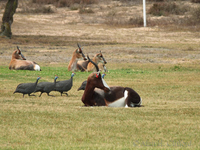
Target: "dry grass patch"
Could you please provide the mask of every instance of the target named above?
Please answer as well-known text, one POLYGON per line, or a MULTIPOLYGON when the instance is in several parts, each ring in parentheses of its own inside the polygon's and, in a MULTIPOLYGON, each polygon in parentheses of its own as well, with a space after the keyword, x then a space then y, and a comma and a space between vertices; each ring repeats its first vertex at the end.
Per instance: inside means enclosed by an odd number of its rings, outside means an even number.
MULTIPOLYGON (((9 40, 5 39, 0 39, 0 94, 0 147, 3 149, 153 149, 199 149, 199 130, 199 111, 200 72, 199 33, 195 29, 174 27, 162 28, 157 27, 137 28, 132 28, 124 26, 110 26, 100 24, 105 21, 102 17, 114 8, 128 12, 128 9, 120 8, 127 5, 114 1, 111 4, 106 1, 110 6, 101 5, 97 7, 92 4, 90 8, 96 13, 90 14, 79 14, 78 11, 73 11, 69 9, 59 8, 57 12, 52 14, 26 14, 16 13, 14 17, 13 30, 13 38, 9 40), (68 96, 62 96, 57 92, 51 92, 57 97, 49 97, 45 94, 38 98, 39 93, 36 93, 36 97, 28 97, 22 98, 22 94, 12 94, 18 84, 24 82, 35 82, 37 75, 41 76, 43 81, 47 81, 52 82, 55 74, 59 76, 59 80, 70 79, 71 72, 67 72, 67 67, 73 51, 77 48, 77 43, 80 43, 83 48, 84 53, 92 56, 101 50, 108 64, 106 65, 109 71, 105 77, 106 82, 110 85, 116 85, 132 87, 141 95, 144 107, 136 108, 83 107, 81 100, 83 91, 76 91, 83 81, 87 79, 89 73, 77 72, 74 78, 74 85, 68 96), (42 68, 42 72, 24 71, 10 71, 8 68, 12 53, 17 45, 21 48, 24 55, 30 60, 36 61, 42 68)), ((140 11, 142 9, 130 9, 140 11)))
POLYGON ((22 98, 22 94, 11 94, 19 82, 34 82, 36 74, 42 76, 44 81, 52 81, 52 74, 57 74, 60 80, 65 78, 71 73, 64 71, 66 67, 52 67, 49 71, 49 67, 45 67, 42 72, 18 71, 11 71, 1 66, 1 81, 1 93, 0 97, 1 115, 1 120, 0 124, 1 128, 1 148, 29 149, 44 149, 48 148, 55 149, 64 149, 69 148, 80 149, 122 149, 126 148, 133 149, 135 148, 140 149, 178 149, 183 148, 194 149, 198 149, 199 145, 199 141, 198 137, 199 133, 199 103, 198 99, 199 95, 199 67, 195 65, 182 65, 178 66, 174 65, 143 64, 133 63, 117 65, 111 63, 112 68, 107 74, 105 78, 108 85, 120 85, 132 87, 142 96, 144 107, 136 108, 117 108, 95 107, 82 107, 81 97, 84 91, 77 91, 78 87, 87 77, 90 73, 84 73, 78 72, 74 77, 74 85, 68 96, 60 96, 60 93, 52 92, 56 97, 49 97, 44 93, 40 98, 36 92, 36 97, 28 97, 22 98), (22 74, 26 77, 25 79, 22 74))

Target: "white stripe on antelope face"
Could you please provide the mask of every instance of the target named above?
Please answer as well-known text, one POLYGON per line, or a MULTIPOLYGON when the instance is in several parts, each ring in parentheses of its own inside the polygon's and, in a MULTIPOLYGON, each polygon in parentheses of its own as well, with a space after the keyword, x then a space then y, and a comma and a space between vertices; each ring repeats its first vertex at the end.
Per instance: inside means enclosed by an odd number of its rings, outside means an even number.
POLYGON ((107 84, 103 78, 101 78, 104 86, 108 88, 109 90, 110 88, 107 84))
POLYGON ((125 107, 126 105, 125 101, 128 96, 128 92, 127 89, 124 93, 124 97, 121 98, 109 104, 108 103, 108 107, 125 107))

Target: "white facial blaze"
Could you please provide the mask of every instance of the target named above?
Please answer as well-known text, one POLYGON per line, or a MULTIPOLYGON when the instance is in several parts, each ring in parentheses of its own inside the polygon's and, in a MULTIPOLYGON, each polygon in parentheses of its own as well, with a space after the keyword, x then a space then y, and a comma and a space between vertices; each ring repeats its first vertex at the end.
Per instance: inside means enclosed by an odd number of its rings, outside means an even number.
POLYGON ((103 85, 109 89, 110 89, 110 88, 107 84, 103 78, 102 79, 103 85))
POLYGON ((104 66, 104 70, 106 70, 106 66, 104 66))

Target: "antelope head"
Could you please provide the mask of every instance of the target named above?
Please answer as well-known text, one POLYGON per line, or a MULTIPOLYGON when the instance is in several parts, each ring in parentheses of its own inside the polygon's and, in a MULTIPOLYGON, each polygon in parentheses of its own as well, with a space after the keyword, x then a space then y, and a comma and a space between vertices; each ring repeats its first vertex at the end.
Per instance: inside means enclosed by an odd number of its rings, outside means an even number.
POLYGON ((102 77, 100 73, 99 66, 98 68, 97 64, 92 61, 89 57, 90 56, 87 56, 88 60, 96 67, 97 72, 94 72, 89 75, 87 82, 88 85, 95 88, 95 87, 98 88, 99 88, 105 91, 105 92, 109 92, 110 90, 110 88, 102 77))
POLYGON ((76 51, 76 58, 81 58, 81 56, 84 60, 88 60, 87 59, 84 54, 82 50, 82 49, 78 43, 77 42, 78 49, 76 51))
POLYGON ((103 64, 106 64, 107 63, 103 56, 101 50, 98 56, 102 61, 103 64))
POLYGON ((100 50, 100 53, 97 53, 95 56, 95 61, 98 65, 98 63, 106 64, 107 63, 102 54, 100 50))
POLYGON ((21 59, 26 60, 26 59, 21 52, 20 48, 17 46, 17 50, 14 51, 12 57, 16 59, 21 59))

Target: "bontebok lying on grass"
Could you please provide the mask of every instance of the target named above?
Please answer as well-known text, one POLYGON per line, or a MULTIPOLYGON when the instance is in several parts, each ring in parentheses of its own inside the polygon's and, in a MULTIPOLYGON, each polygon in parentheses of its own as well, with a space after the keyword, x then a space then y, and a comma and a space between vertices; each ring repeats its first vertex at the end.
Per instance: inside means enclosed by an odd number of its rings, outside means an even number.
POLYGON ((32 61, 26 60, 26 59, 22 54, 20 49, 17 45, 17 50, 15 50, 12 54, 12 58, 9 65, 9 69, 12 70, 32 70, 41 71, 40 66, 36 63, 32 61))
MULTIPOLYGON (((90 60, 83 61, 85 60, 80 60, 77 62, 77 66, 79 70, 84 71, 96 71, 96 67, 90 62, 88 61, 90 60)), ((92 61, 96 63, 100 68, 102 71, 106 72, 107 70, 105 66, 106 62, 107 63, 101 52, 101 50, 99 54, 98 52, 93 58, 92 61)))
POLYGON ((73 52, 72 57, 69 63, 68 67, 68 71, 74 71, 78 70, 77 67, 77 63, 78 59, 83 58, 84 60, 88 60, 87 59, 83 53, 83 52, 80 46, 79 45, 78 43, 77 46, 78 44, 78 49, 77 49, 73 52))
POLYGON ((126 87, 116 86, 108 87, 108 86, 104 80, 99 72, 99 68, 93 61, 92 62, 88 56, 89 61, 91 61, 95 66, 97 70, 97 72, 94 72, 90 74, 87 80, 87 82, 84 93, 82 97, 82 101, 85 105, 86 106, 100 106, 119 107, 133 107, 140 106, 141 104, 141 99, 138 93, 133 90, 132 88, 126 87))

